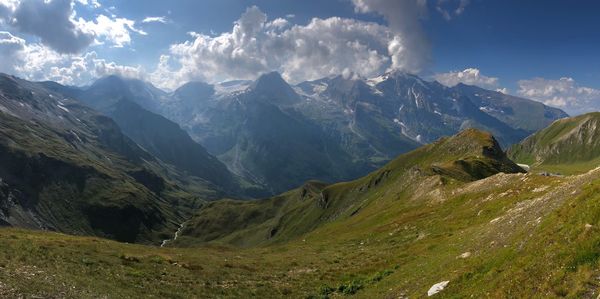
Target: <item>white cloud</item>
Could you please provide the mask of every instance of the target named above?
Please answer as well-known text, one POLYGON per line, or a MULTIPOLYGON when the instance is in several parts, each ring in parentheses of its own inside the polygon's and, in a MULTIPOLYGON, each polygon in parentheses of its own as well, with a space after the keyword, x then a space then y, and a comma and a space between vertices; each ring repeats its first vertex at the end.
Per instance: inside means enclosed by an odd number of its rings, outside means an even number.
POLYGON ((470 2, 470 0, 438 0, 436 6, 436 10, 448 21, 457 16, 459 16, 463 13, 470 2))
POLYGON ((74 53, 79 51, 86 47, 93 41, 93 37, 80 29, 74 23, 72 19, 73 14, 73 2, 68 0, 38 1, 34 0, 21 0, 15 7, 9 15, 5 17, 6 22, 12 27, 16 29, 20 32, 34 35, 40 38, 43 43, 62 53, 74 53))
POLYGON ((20 51, 25 47, 25 41, 22 39, 14 36, 10 33, 5 31, 0 31, 0 55, 3 59, 0 59, 0 70, 8 71, 12 71, 12 65, 15 59, 16 54, 20 51))
POLYGON ((509 89, 507 88, 498 88, 494 91, 499 92, 505 94, 509 94, 509 89))
POLYGON ((276 18, 276 19, 268 23, 267 22, 267 27, 272 28, 278 29, 282 29, 286 27, 290 24, 288 20, 281 18, 276 18))
POLYGON ((481 74, 480 70, 476 68, 468 68, 462 71, 452 71, 447 73, 443 73, 435 74, 434 77, 437 81, 444 85, 451 87, 461 83, 469 85, 473 85, 488 89, 495 90, 500 92, 507 93, 508 90, 499 88, 499 79, 496 77, 491 77, 481 74))
MULTIPOLYGON (((314 18, 306 25, 291 25, 284 19, 268 20, 266 14, 253 5, 235 22, 232 31, 213 36, 191 32, 192 40, 172 45, 168 55, 163 56, 158 68, 151 77, 155 85, 170 88, 174 88, 182 82, 193 80, 215 81, 227 79, 251 79, 263 72, 278 70, 288 81, 297 82, 350 72, 366 77, 377 75, 389 69, 399 69, 411 72, 419 71, 423 62, 421 46, 414 47, 410 44, 411 34, 399 34, 401 26, 396 26, 396 30, 374 23, 336 17, 324 19, 314 18)), ((414 26, 406 26, 405 30, 414 29, 414 26)))
POLYGON ((0 31, 0 53, 6 54, 13 53, 23 48, 26 42, 22 39, 13 35, 9 32, 4 31, 0 31))
POLYGON ((407 71, 413 73, 417 73, 423 70, 424 66, 428 64, 430 59, 430 45, 421 24, 421 19, 425 17, 427 13, 427 7, 426 0, 352 0, 356 11, 364 13, 373 12, 382 15, 388 23, 390 29, 394 34, 393 38, 388 44, 388 51, 392 61, 390 69, 398 69, 407 71))
POLYGON ((142 20, 142 23, 159 23, 166 24, 167 22, 167 18, 164 16, 158 16, 156 17, 147 17, 142 20))
POLYGON ((95 8, 100 8, 101 6, 101 5, 98 0, 75 0, 79 3, 85 6, 89 6, 95 8))
MULTIPOLYGON (((121 47, 131 43, 130 32, 146 35, 145 31, 135 28, 135 22, 129 19, 112 16, 98 15, 95 20, 86 20, 80 17, 77 20, 77 15, 74 9, 75 4, 74 0, 0 0, 0 21, 10 27, 21 33, 30 34, 39 38, 43 44, 48 46, 60 53, 77 53, 82 51, 92 44, 103 44, 107 43, 116 47, 121 47)), ((77 0, 78 3, 96 8, 102 6, 95 0, 77 0)))
POLYGON ((546 104, 564 109, 568 114, 579 114, 587 112, 596 111, 600 110, 600 90, 588 87, 580 86, 573 78, 565 77, 556 80, 541 78, 536 78, 518 81, 519 90, 517 91, 519 95, 540 101, 546 104))
POLYGON ((82 55, 76 54, 62 54, 55 51, 49 47, 39 43, 27 44, 24 40, 14 36, 7 32, 0 32, 0 54, 4 58, 0 60, 0 71, 15 74, 29 80, 37 81, 48 80, 55 81, 63 84, 78 85, 82 85, 87 84, 100 77, 112 74, 117 74, 125 77, 144 78, 144 70, 139 66, 124 66, 98 57, 95 51, 88 52, 82 55))
POLYGON ((131 39, 130 32, 134 32, 144 36, 148 34, 142 30, 135 27, 135 21, 124 18, 111 18, 104 15, 97 16, 95 21, 87 21, 81 18, 76 21, 77 26, 87 33, 95 37, 96 39, 96 43, 101 44, 107 42, 113 46, 118 48, 131 44, 131 39))

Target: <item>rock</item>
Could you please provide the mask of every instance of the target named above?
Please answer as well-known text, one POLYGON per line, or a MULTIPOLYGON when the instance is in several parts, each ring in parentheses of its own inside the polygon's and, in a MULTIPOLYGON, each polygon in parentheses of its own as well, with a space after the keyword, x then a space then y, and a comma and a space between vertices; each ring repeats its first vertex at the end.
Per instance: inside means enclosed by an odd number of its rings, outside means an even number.
POLYGON ((459 257, 465 259, 463 258, 467 258, 471 256, 471 252, 466 252, 462 253, 459 257))
POLYGON ((589 229, 592 228, 592 225, 587 223, 585 225, 585 229, 589 229))
POLYGON ((438 293, 444 289, 449 283, 449 281, 443 281, 433 285, 427 292, 428 296, 432 296, 438 293))

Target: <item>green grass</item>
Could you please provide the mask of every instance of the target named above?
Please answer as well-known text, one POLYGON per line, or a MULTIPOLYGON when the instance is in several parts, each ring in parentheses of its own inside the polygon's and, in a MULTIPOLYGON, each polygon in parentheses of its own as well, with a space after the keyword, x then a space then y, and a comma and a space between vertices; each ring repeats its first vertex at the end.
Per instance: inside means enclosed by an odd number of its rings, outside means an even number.
POLYGON ((226 200, 205 204, 189 222, 178 240, 166 248, 119 243, 102 239, 6 228, 0 231, 0 297, 98 297, 117 298, 130 297, 191 298, 337 298, 351 296, 358 298, 423 298, 433 284, 449 279, 449 286, 435 297, 442 298, 501 298, 596 297, 599 285, 600 203, 600 175, 596 172, 580 176, 548 177, 532 174, 498 174, 479 180, 480 176, 503 170, 513 170, 514 165, 495 149, 496 142, 487 135, 472 130, 399 157, 380 170, 358 180, 330 185, 314 182, 270 199, 248 202, 226 200))
POLYGON ((519 144, 515 145, 509 149, 508 154, 510 158, 519 163, 523 163, 532 166, 532 171, 542 171, 557 172, 563 174, 574 174, 583 173, 600 165, 600 125, 600 113, 594 112, 575 117, 558 120, 548 127, 532 135, 519 144))

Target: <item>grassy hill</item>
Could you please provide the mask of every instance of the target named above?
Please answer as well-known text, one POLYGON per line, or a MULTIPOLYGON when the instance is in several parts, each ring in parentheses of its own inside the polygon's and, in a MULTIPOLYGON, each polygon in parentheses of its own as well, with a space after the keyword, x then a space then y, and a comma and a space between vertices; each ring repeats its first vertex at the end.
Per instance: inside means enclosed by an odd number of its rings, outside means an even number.
POLYGON ((595 112, 574 117, 557 120, 548 127, 532 135, 519 144, 515 145, 509 149, 508 153, 511 158, 517 162, 531 165, 535 169, 564 173, 564 174, 581 173, 590 170, 600 164, 600 119, 600 112, 595 112))
POLYGON ((346 296, 361 298, 425 298, 431 285, 448 280, 448 286, 434 297, 441 298, 557 297, 596 298, 600 285, 598 260, 600 256, 600 168, 578 175, 554 177, 521 172, 497 147, 497 142, 488 134, 472 129, 401 156, 381 169, 359 180, 327 186, 318 182, 310 182, 297 189, 272 198, 253 202, 219 201, 206 205, 185 225, 183 236, 166 248, 119 243, 101 239, 13 229, 0 229, 0 297, 135 297, 216 298, 338 298, 346 296))
POLYGON ((246 246, 288 240, 310 231, 326 222, 355 215, 371 201, 374 188, 384 188, 401 193, 421 184, 435 184, 444 185, 480 179, 500 172, 513 173, 523 171, 506 157, 495 139, 489 134, 472 129, 468 129, 455 136, 447 138, 400 156, 382 168, 358 180, 330 185, 317 182, 310 182, 299 188, 272 198, 250 202, 229 200, 212 202, 201 208, 198 213, 187 222, 182 232, 181 243, 188 243, 214 241, 246 246))
POLYGON ((218 197, 217 189, 208 182, 194 177, 183 177, 179 171, 155 158, 123 134, 115 122, 74 100, 49 90, 38 84, 0 74, 0 223, 16 226, 52 230, 81 235, 96 235, 121 241, 159 244, 163 239, 170 238, 179 225, 199 203, 201 198, 208 199, 218 197))

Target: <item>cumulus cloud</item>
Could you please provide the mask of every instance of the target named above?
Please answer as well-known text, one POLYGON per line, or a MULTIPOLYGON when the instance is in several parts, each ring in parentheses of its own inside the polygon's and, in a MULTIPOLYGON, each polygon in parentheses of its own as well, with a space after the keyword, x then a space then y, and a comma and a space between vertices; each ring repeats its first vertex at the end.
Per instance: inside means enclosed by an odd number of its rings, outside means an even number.
POLYGON ((125 66, 100 58, 94 51, 88 52, 82 55, 76 54, 68 54, 60 53, 40 43, 28 44, 26 41, 7 32, 0 31, 0 55, 4 58, 0 60, 0 71, 19 75, 25 79, 37 81, 48 80, 55 81, 63 84, 76 85, 88 84, 93 80, 106 75, 115 74, 126 77, 139 78, 144 79, 144 70, 139 66, 125 66))
POLYGON ((388 51, 392 61, 390 68, 403 70, 414 73, 419 73, 430 60, 430 45, 421 24, 421 19, 425 17, 427 13, 427 9, 426 0, 352 0, 356 11, 364 13, 372 12, 382 15, 387 22, 394 35, 388 46, 388 51))
POLYGON ((134 32, 144 36, 148 34, 142 30, 135 27, 135 22, 129 19, 116 17, 110 18, 104 15, 98 15, 94 21, 87 21, 81 18, 76 21, 77 26, 87 33, 95 37, 96 43, 101 44, 107 42, 111 44, 114 47, 120 48, 131 43, 131 39, 130 32, 134 32))
MULTIPOLYGON (((257 6, 248 8, 234 24, 232 30, 216 36, 210 36, 193 32, 189 34, 192 39, 182 43, 172 45, 168 54, 162 57, 159 66, 154 73, 150 75, 156 85, 169 88, 174 88, 183 81, 198 80, 214 81, 228 79, 251 79, 263 72, 278 70, 288 81, 297 82, 350 72, 365 77, 378 75, 390 69, 398 69, 410 72, 417 72, 423 64, 422 54, 424 45, 419 40, 416 47, 410 43, 416 39, 411 33, 401 34, 404 30, 421 30, 416 16, 412 25, 400 25, 401 21, 393 21, 396 29, 375 23, 336 17, 324 19, 314 18, 306 25, 292 25, 287 20, 279 18, 269 21, 266 15, 257 6)), ((360 11, 373 11, 384 8, 361 5, 360 11)), ((414 3, 412 12, 420 11, 420 6, 414 3)))
MULTIPOLYGON (((80 18, 76 19, 75 4, 74 0, 0 0, 0 21, 19 32, 33 35, 39 38, 43 44, 48 46, 60 53, 77 53, 82 51, 93 43, 98 44, 109 43, 117 47, 121 47, 131 42, 130 32, 135 32, 139 34, 146 34, 142 30, 136 29, 134 21, 124 18, 113 16, 98 15, 95 20, 90 21, 80 18)), ((77 0, 78 3, 96 8, 101 4, 94 0, 77 0)))
POLYGON ((578 114, 600 110, 600 90, 588 87, 580 86, 573 78, 563 77, 557 80, 541 78, 536 78, 518 81, 518 94, 522 96, 540 101, 546 104, 564 109, 569 114, 578 114))
POLYGON ((473 85, 488 89, 495 90, 500 92, 507 93, 508 90, 504 88, 499 88, 499 79, 496 77, 492 77, 486 76, 481 73, 479 69, 475 68, 468 68, 461 71, 453 71, 446 73, 441 73, 434 75, 435 80, 436 80, 442 84, 451 87, 461 83, 469 85, 473 85))
POLYGON ((0 31, 0 53, 7 55, 11 54, 23 48, 26 42, 22 39, 13 35, 9 32, 4 31, 0 31))
POLYGON ((5 31, 0 31, 0 55, 3 59, 0 59, 0 70, 8 71, 12 70, 12 64, 15 58, 15 55, 25 47, 25 41, 22 39, 14 36, 10 33, 5 31))
POLYGON ((79 51, 88 46, 94 40, 93 36, 76 27, 71 18, 73 5, 72 0, 58 0, 48 1, 22 0, 12 14, 9 24, 21 32, 31 34, 39 37, 43 43, 62 53, 74 53, 79 51))
POLYGON ((509 94, 509 92, 508 88, 497 88, 495 91, 505 94, 509 94))
POLYGON ((102 6, 101 5, 98 0, 77 0, 77 2, 85 6, 89 6, 94 8, 98 8, 102 6))
POLYGON ((470 4, 470 0, 438 0, 436 6, 436 10, 448 21, 455 17, 460 15, 464 12, 466 7, 470 4))
POLYGON ((159 23, 166 24, 167 22, 167 18, 164 16, 158 16, 156 17, 147 17, 142 20, 142 23, 159 23))

